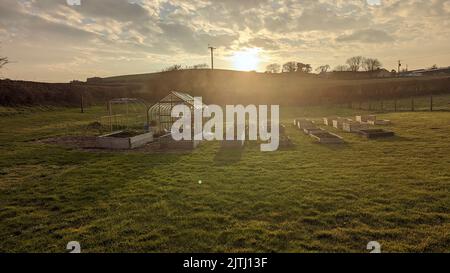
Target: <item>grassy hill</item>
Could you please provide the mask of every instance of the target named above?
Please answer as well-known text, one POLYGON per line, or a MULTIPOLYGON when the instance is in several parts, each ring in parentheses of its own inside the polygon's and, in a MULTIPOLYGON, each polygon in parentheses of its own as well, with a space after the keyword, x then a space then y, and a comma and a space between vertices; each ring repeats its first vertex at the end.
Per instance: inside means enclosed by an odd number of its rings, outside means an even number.
POLYGON ((183 70, 177 71, 112 77, 89 81, 86 83, 56 84, 13 81, 0 81, 0 105, 46 104, 67 105, 79 105, 81 94, 85 95, 85 103, 92 104, 104 102, 111 98, 125 96, 142 98, 150 102, 154 102, 163 97, 169 92, 174 90, 186 92, 198 96, 202 96, 206 102, 220 104, 250 104, 309 105, 330 102, 339 102, 360 101, 383 98, 397 98, 450 92, 450 77, 392 78, 386 78, 345 80, 324 78, 314 74, 290 73, 273 74, 224 70, 183 70))

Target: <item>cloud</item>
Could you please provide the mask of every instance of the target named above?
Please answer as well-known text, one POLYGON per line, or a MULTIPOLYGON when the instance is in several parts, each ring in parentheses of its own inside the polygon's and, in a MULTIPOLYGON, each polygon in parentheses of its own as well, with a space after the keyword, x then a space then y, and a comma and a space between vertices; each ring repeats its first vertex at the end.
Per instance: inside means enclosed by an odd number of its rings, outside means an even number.
POLYGON ((410 60, 410 67, 422 65, 423 60, 430 62, 448 61, 445 65, 450 64, 450 54, 443 45, 450 43, 450 0, 384 0, 380 1, 344 0, 209 0, 187 1, 169 0, 137 1, 133 5, 127 0, 81 0, 81 6, 68 6, 65 0, 1 0, 0 5, 0 41, 2 45, 0 55, 6 55, 16 62, 5 71, 13 78, 15 74, 25 78, 43 78, 55 81, 89 77, 98 70, 99 76, 157 71, 169 65, 182 62, 186 65, 209 62, 208 43, 216 46, 216 67, 233 68, 226 57, 244 48, 261 48, 260 55, 271 62, 302 61, 316 66, 327 63, 333 66, 344 62, 349 55, 358 54, 379 57, 386 65, 390 65, 390 59, 400 59, 410 60), (55 67, 66 67, 63 72, 49 74, 46 69, 56 71, 55 67), (426 56, 441 54, 435 59, 427 60, 426 56))
POLYGON ((384 31, 380 30, 372 29, 365 29, 363 30, 357 30, 349 34, 342 35, 336 38, 336 41, 341 42, 353 42, 374 43, 383 43, 390 42, 394 41, 394 38, 389 34, 384 31))

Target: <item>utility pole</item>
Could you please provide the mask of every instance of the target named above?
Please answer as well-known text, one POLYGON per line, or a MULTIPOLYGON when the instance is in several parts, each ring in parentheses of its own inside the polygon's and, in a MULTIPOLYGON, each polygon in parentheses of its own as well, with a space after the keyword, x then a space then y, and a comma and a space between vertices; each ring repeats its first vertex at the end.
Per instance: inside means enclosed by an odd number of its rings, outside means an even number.
POLYGON ((402 64, 401 65, 401 60, 399 60, 398 63, 398 73, 402 72, 400 71, 402 64))
POLYGON ((210 49, 211 53, 211 69, 214 70, 214 50, 217 49, 212 46, 208 45, 208 49, 210 49))

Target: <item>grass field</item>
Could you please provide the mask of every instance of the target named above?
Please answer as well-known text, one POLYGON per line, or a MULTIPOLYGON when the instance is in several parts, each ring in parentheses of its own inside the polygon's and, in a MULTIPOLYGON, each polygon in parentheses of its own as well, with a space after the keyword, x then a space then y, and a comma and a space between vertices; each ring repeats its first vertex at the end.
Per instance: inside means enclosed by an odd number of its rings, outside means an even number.
POLYGON ((396 132, 396 138, 381 140, 367 140, 351 134, 339 132, 347 142, 341 146, 323 146, 315 143, 290 125, 294 117, 302 116, 319 117, 330 114, 355 115, 357 110, 326 108, 282 108, 282 118, 288 126, 287 132, 295 144, 293 149, 261 154, 258 145, 248 144, 243 151, 223 151, 217 142, 204 143, 192 153, 152 154, 137 152, 94 152, 40 143, 36 141, 50 137, 86 133, 85 126, 102 114, 103 108, 91 108, 83 115, 76 109, 0 109, 0 252, 64 252, 68 241, 80 241, 83 252, 335 252, 366 252, 367 243, 373 240, 381 242, 383 252, 450 252, 450 112, 416 112, 388 113, 380 116, 394 121, 389 128, 396 132))

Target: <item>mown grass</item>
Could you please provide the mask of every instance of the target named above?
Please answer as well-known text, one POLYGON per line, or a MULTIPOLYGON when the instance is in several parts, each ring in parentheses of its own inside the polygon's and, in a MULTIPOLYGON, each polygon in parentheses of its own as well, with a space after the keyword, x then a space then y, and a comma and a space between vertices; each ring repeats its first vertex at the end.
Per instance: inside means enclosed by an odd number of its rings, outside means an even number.
POLYGON ((450 247, 450 112, 418 112, 388 113, 380 116, 393 121, 392 129, 398 136, 384 140, 367 140, 351 134, 339 132, 347 142, 341 146, 321 146, 290 126, 292 118, 300 116, 318 117, 331 114, 354 116, 356 110, 329 108, 282 108, 282 117, 295 144, 295 148, 269 153, 260 153, 258 145, 248 144, 244 150, 229 151, 221 149, 218 142, 205 143, 192 153, 166 154, 91 152, 40 143, 35 140, 56 136, 90 133, 83 128, 102 114, 103 108, 91 108, 83 115, 76 109, 54 109, 43 111, 13 113, 0 117, 0 252, 65 252, 67 241, 80 241, 83 252, 336 252, 367 252, 366 245, 370 240, 380 241, 383 252, 448 252, 450 247))

